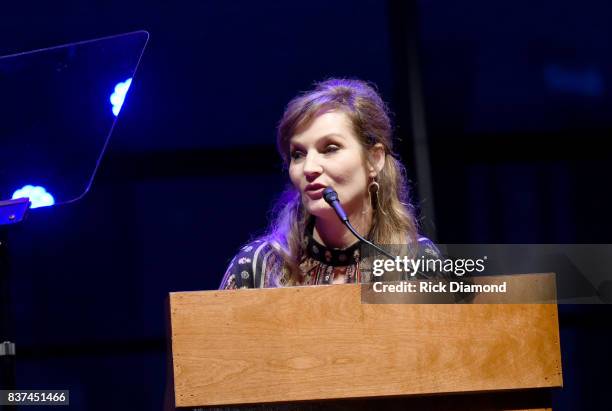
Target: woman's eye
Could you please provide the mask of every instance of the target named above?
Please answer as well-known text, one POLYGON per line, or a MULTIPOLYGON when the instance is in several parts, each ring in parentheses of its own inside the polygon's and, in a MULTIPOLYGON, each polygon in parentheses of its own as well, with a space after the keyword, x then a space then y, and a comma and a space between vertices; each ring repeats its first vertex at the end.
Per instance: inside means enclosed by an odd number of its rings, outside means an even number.
POLYGON ((341 148, 340 147, 334 144, 329 144, 331 145, 326 146, 325 151, 325 153, 332 153, 337 151, 341 148))
POLYGON ((297 150, 292 150, 290 154, 291 159, 295 160, 300 158, 304 155, 303 154, 301 151, 297 150))

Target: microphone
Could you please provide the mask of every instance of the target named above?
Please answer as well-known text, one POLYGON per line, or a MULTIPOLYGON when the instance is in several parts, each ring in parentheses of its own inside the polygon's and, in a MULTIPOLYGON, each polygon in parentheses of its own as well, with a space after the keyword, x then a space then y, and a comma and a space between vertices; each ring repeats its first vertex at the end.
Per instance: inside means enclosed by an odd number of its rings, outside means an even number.
POLYGON ((343 223, 349 222, 348 218, 339 201, 337 193, 332 187, 328 186, 323 190, 323 196, 326 202, 334 209, 336 213, 343 223))
POLYGON ((330 185, 324 189, 323 194, 324 199, 334 210, 339 218, 346 226, 351 232, 354 236, 362 242, 369 245, 378 251, 391 259, 395 259, 395 257, 378 246, 361 236, 354 228, 349 221, 349 220, 339 201, 337 193, 330 185))

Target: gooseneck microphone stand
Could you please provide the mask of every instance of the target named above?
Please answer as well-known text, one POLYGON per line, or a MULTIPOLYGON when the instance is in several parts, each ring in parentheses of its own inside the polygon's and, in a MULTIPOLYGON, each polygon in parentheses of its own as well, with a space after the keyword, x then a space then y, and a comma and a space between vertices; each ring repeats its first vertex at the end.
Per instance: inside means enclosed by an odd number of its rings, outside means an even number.
POLYGON ((346 213, 342 207, 339 200, 337 192, 330 186, 329 186, 324 189, 323 196, 325 201, 333 208, 336 213, 338 217, 342 222, 357 239, 361 242, 366 244, 370 246, 376 250, 380 253, 393 260, 395 257, 377 245, 368 240, 359 234, 350 222, 348 217, 346 213))
MULTIPOLYGON (((13 332, 11 320, 10 283, 10 266, 8 246, 8 231, 10 227, 21 222, 25 217, 30 206, 30 202, 28 198, 21 198, 16 200, 0 201, 0 389, 5 390, 13 390, 16 388, 15 383, 15 371, 16 349, 15 344, 11 336, 13 332)), ((11 406, 6 409, 13 409, 11 406)))

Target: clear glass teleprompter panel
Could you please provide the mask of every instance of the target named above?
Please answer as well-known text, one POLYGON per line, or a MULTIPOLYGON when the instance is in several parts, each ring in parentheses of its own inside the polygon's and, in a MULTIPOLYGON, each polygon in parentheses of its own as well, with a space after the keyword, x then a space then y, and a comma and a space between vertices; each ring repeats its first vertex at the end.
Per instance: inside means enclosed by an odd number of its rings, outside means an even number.
POLYGON ((80 198, 89 190, 120 110, 148 39, 148 32, 140 31, 0 57, 0 201, 27 195, 33 202, 33 207, 71 202, 80 198))

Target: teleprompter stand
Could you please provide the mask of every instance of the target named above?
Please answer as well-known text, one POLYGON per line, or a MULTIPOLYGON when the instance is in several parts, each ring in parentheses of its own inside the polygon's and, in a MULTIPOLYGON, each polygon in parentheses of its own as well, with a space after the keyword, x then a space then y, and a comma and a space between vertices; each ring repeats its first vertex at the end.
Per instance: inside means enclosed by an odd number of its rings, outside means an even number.
POLYGON ((3 114, 0 134, 0 390, 15 390, 16 386, 16 357, 20 351, 14 344, 18 338, 11 308, 11 280, 24 273, 12 273, 9 248, 11 228, 23 221, 30 208, 73 203, 83 198, 92 185, 93 181, 148 39, 148 34, 144 30, 56 46, 33 51, 0 56, 3 74, 0 78, 0 88, 3 92, 0 108, 3 114), (12 197, 23 197, 10 200, 3 200, 12 197))
POLYGON ((15 370, 16 348, 12 336, 12 328, 10 310, 10 264, 9 260, 7 231, 10 227, 23 221, 30 207, 30 202, 28 198, 20 198, 14 200, 0 201, 0 311, 0 388, 9 390, 15 388, 15 370))

